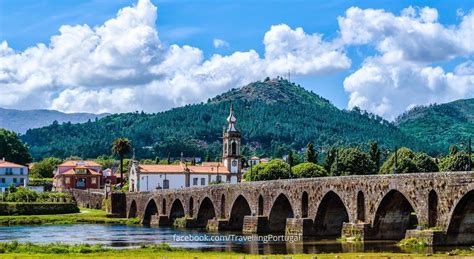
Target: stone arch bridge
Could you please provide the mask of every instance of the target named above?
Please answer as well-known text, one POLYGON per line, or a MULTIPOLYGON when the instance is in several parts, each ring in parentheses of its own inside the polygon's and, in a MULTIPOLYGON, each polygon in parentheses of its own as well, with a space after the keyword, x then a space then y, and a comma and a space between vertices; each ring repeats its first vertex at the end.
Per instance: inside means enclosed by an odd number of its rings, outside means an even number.
POLYGON ((273 233, 298 234, 305 236, 328 237, 338 237, 342 235, 348 238, 373 239, 401 239, 406 236, 421 236, 427 238, 434 244, 474 244, 474 174, 470 172, 452 172, 450 173, 430 173, 387 175, 351 176, 282 180, 216 185, 212 186, 164 190, 142 193, 113 193, 112 198, 112 212, 127 217, 140 217, 144 224, 193 228, 206 228, 210 230, 224 230, 241 231, 245 233, 273 233))

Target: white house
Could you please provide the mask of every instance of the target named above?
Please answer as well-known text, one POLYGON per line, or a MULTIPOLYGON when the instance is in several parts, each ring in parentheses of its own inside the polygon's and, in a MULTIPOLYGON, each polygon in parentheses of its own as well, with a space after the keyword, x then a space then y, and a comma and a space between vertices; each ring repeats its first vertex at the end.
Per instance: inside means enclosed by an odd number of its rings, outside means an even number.
POLYGON ((130 170, 130 183, 129 192, 143 192, 154 191, 160 189, 173 189, 200 186, 207 186, 211 184, 222 183, 237 183, 237 175, 230 173, 228 169, 224 167, 222 163, 218 163, 210 164, 204 163, 200 165, 187 165, 184 163, 173 165, 162 165, 158 164, 150 165, 141 165, 135 161, 130 170))
POLYGON ((26 187, 28 183, 28 167, 10 162, 4 160, 3 158, 0 162, 0 192, 3 192, 12 184, 16 186, 21 186, 26 187))
POLYGON ((228 126, 223 135, 223 147, 222 162, 206 162, 195 165, 188 165, 182 161, 178 164, 170 165, 152 164, 154 165, 141 165, 136 161, 133 162, 129 172, 129 192, 142 192, 153 191, 159 189, 172 189, 199 186, 206 186, 216 183, 236 183, 241 181, 241 169, 242 169, 240 152, 241 140, 240 132, 235 127, 236 120, 232 106, 227 120, 228 126))

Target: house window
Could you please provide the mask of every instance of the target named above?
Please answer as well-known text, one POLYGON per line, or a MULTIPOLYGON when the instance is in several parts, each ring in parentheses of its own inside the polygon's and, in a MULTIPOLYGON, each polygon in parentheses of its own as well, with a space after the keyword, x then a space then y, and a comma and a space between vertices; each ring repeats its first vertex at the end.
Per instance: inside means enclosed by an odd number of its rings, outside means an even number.
POLYGON ((70 184, 70 178, 68 177, 65 178, 65 183, 68 184, 70 184))
POLYGON ((216 177, 216 182, 221 182, 221 177, 222 176, 218 175, 216 177))
POLYGON ((24 178, 20 178, 20 184, 24 184, 24 178))
POLYGON ((1 183, 5 183, 6 182, 5 178, 1 178, 1 183))
POLYGON ((93 177, 95 178, 92 178, 91 184, 96 184, 97 182, 97 178, 93 177))
POLYGON ((205 185, 205 178, 201 178, 201 185, 205 185))
POLYGON ((198 178, 193 178, 193 185, 198 185, 198 178))
POLYGON ((17 183, 17 178, 13 178, 13 183, 17 183))
POLYGON ((170 180, 167 179, 163 180, 163 189, 169 189, 169 181, 170 180))
POLYGON ((24 173, 24 169, 22 168, 20 168, 20 174, 23 175, 24 173))
POLYGON ((13 171, 12 168, 6 168, 6 169, 5 173, 6 171, 6 175, 12 175, 13 171))

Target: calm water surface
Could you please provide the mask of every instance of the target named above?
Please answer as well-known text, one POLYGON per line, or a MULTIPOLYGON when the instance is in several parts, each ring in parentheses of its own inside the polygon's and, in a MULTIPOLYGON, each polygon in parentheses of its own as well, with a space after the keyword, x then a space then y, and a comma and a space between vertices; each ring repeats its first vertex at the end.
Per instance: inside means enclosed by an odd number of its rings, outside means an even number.
MULTIPOLYGON (((75 224, 69 225, 25 226, 18 226, 0 227, 0 242, 16 241, 38 243, 53 243, 57 242, 72 243, 102 244, 107 247, 119 248, 136 247, 153 244, 167 243, 172 246, 209 251, 229 251, 258 254, 295 253, 352 252, 370 251, 375 252, 404 252, 393 242, 383 242, 379 241, 362 244, 341 244, 333 240, 306 240, 294 243, 276 242, 266 243, 262 241, 242 242, 237 240, 213 242, 209 241, 178 241, 175 237, 188 237, 202 239, 206 236, 226 236, 232 233, 211 234, 204 232, 188 230, 180 230, 169 228, 154 228, 137 226, 104 225, 86 224, 75 224)), ((451 251, 455 247, 441 247, 439 248, 428 248, 421 252, 432 253, 438 251, 451 251)))

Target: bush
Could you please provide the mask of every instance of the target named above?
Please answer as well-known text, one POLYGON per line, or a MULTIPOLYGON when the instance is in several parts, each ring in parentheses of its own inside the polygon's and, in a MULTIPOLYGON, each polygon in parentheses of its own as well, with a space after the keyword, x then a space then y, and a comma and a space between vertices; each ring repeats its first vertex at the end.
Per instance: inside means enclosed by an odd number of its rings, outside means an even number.
MULTIPOLYGON (((397 173, 405 173, 428 172, 435 172, 440 171, 434 160, 429 156, 424 153, 415 153, 411 150, 405 147, 403 147, 397 150, 397 173)), ((395 153, 392 153, 382 166, 380 170, 380 174, 391 174, 394 172, 395 162, 395 153)))
POLYGON ((440 163, 440 170, 443 171, 462 171, 466 170, 469 162, 468 154, 464 152, 457 152, 453 155, 450 155, 443 158, 440 163))
POLYGON ((292 173, 298 178, 307 178, 318 177, 327 176, 328 174, 326 170, 321 166, 317 164, 316 164, 308 162, 307 163, 303 163, 299 164, 292 168, 292 173))
POLYGON ((338 158, 337 163, 333 163, 331 168, 331 172, 335 175, 362 175, 371 174, 374 170, 375 164, 372 160, 368 154, 357 148, 348 148, 342 150, 338 152, 338 158))
POLYGON ((34 203, 30 202, 26 203, 20 202, 15 203, 0 203, 0 215, 36 215, 59 214, 75 213, 79 212, 79 209, 75 203, 56 203, 58 202, 51 203, 47 203, 43 202, 39 203, 34 203))
POLYGON ((15 189, 17 190, 3 192, 0 196, 0 201, 9 202, 68 202, 72 201, 72 197, 70 194, 62 193, 50 192, 46 192, 40 193, 23 187, 19 187, 15 189))
POLYGON ((277 159, 265 164, 260 164, 256 166, 252 167, 252 169, 248 171, 244 174, 244 179, 247 181, 256 181, 271 180, 284 179, 288 179, 290 175, 289 172, 290 168, 289 164, 281 160, 277 159))
POLYGON ((52 157, 48 157, 50 158, 46 158, 39 162, 33 164, 32 168, 30 172, 30 176, 36 178, 51 178, 55 175, 53 175, 54 170, 57 165, 61 164, 62 160, 58 158, 52 157))

